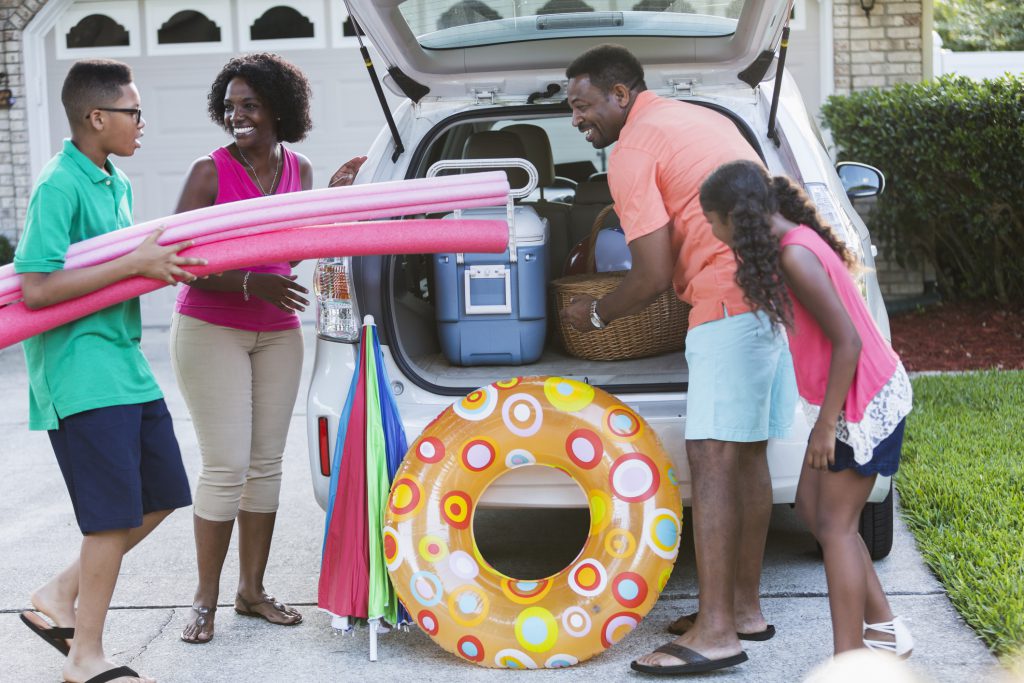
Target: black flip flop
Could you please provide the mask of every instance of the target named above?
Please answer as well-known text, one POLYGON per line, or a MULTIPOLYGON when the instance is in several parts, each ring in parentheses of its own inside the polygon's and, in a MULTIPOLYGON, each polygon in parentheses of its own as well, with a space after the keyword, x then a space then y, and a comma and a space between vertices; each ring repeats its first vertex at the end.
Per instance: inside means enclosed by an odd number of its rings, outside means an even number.
POLYGON ((120 666, 101 673, 87 680, 85 683, 107 683, 122 677, 132 677, 139 678, 139 673, 126 666, 120 666))
MULTIPOLYGON (((770 624, 763 630, 755 632, 737 632, 737 636, 740 640, 751 641, 767 641, 776 635, 776 630, 774 626, 770 624)), ((676 622, 672 622, 667 629, 668 633, 675 635, 682 635, 688 631, 690 627, 684 628, 674 628, 676 622)), ((687 619, 692 623, 696 622, 698 612, 693 613, 682 617, 676 620, 687 619)))
POLYGON ((20 615, 21 620, 35 633, 65 656, 69 654, 70 648, 66 641, 74 637, 74 628, 52 626, 38 614, 32 611, 22 611, 20 615))
POLYGON ((685 664, 678 665, 656 666, 640 664, 635 659, 631 664, 631 668, 639 672, 657 675, 676 675, 708 672, 734 666, 748 660, 748 656, 743 652, 733 656, 712 660, 691 649, 672 643, 668 643, 654 650, 655 653, 664 653, 682 660, 685 664))

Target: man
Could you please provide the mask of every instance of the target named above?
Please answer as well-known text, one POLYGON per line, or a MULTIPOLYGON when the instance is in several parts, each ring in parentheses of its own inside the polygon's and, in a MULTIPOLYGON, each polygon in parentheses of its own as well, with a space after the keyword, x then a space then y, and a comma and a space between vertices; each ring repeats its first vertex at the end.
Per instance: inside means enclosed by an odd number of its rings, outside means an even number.
POLYGON ((747 660, 739 639, 766 640, 775 633, 761 614, 759 598, 760 572, 772 501, 766 454, 767 439, 787 433, 795 411, 795 383, 784 334, 747 304, 734 278, 736 265, 732 251, 714 237, 699 205, 699 186, 722 163, 742 159, 762 162, 729 118, 704 107, 662 98, 646 90, 643 68, 633 55, 618 45, 601 45, 581 55, 567 69, 572 122, 597 149, 617 143, 609 158, 608 184, 632 254, 632 268, 618 288, 598 301, 586 296, 578 297, 561 313, 577 330, 600 329, 614 319, 640 311, 670 285, 691 307, 686 345, 689 385, 687 403, 686 448, 692 481, 693 524, 700 595, 700 612, 679 618, 669 629, 681 637, 633 663, 633 668, 650 673, 694 673, 728 667, 747 660))

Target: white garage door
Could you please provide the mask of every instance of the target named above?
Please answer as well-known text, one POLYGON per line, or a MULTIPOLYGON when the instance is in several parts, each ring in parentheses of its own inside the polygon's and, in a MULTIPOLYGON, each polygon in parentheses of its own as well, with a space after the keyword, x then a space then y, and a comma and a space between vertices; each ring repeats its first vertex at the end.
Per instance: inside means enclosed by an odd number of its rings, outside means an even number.
MULTIPOLYGON (((207 0, 188 2, 177 0, 109 0, 98 2, 74 2, 46 38, 47 74, 52 152, 57 150, 69 132, 60 99, 60 89, 67 70, 75 59, 101 56, 119 59, 132 66, 147 123, 141 149, 133 157, 113 160, 132 178, 137 222, 172 214, 189 165, 197 158, 232 140, 207 117, 207 89, 218 71, 232 55, 250 51, 273 51, 298 65, 310 79, 313 95, 311 114, 314 126, 306 140, 291 147, 307 156, 314 166, 314 187, 325 186, 330 174, 346 159, 364 153, 385 122, 355 40, 350 34, 342 3, 325 0, 294 0, 288 3, 254 0, 207 0)), ((168 289, 142 298, 145 324, 166 325, 175 293, 168 289)), ((299 274, 311 272, 310 263, 299 274)))

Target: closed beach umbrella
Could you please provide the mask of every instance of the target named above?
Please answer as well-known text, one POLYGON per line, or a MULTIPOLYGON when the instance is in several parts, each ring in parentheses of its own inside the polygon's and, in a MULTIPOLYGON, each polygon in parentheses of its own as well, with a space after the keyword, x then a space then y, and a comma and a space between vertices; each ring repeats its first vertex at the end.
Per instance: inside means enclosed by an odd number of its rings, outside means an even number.
POLYGON ((400 607, 387 571, 383 537, 383 517, 392 479, 405 453, 407 443, 385 368, 372 317, 367 315, 364 323, 353 381, 341 416, 332 469, 319 588, 319 606, 336 617, 335 625, 348 629, 352 618, 368 620, 371 626, 370 659, 376 660, 376 636, 381 620, 392 626, 410 622, 408 614, 400 607))
POLYGON ((331 485, 318 594, 318 607, 338 617, 352 617, 366 619, 368 615, 369 569, 369 532, 367 514, 367 463, 365 449, 366 394, 362 357, 360 352, 353 382, 339 424, 339 430, 332 466, 331 485))

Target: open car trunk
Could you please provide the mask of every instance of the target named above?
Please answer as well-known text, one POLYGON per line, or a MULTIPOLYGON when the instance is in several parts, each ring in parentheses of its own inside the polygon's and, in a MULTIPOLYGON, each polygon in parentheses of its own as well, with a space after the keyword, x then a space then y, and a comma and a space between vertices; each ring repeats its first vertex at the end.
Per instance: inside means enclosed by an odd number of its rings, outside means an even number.
MULTIPOLYGON (((590 235, 596 215, 612 202, 605 177, 609 149, 596 150, 569 123, 569 110, 563 105, 537 105, 470 110, 456 115, 436 126, 413 154, 408 177, 425 177, 428 168, 437 161, 462 158, 477 140, 497 132, 505 137, 529 127, 534 138, 546 139, 546 147, 539 153, 535 145, 514 151, 495 148, 495 157, 524 157, 538 168, 538 189, 516 204, 534 209, 549 224, 548 264, 543 296, 547 307, 547 325, 538 359, 523 363, 463 364, 443 353, 438 321, 441 292, 435 279, 432 254, 382 258, 383 271, 369 277, 379 277, 385 288, 382 297, 386 310, 388 345, 405 376, 430 392, 455 396, 508 376, 553 375, 574 378, 618 393, 665 392, 686 391, 688 375, 682 346, 670 352, 648 357, 611 361, 592 361, 571 356, 562 348, 557 331, 558 317, 549 283, 563 275, 569 255, 583 237, 590 235)), ((730 117, 756 149, 755 135, 739 117, 730 117)), ((510 174, 510 185, 517 186, 510 174)))

